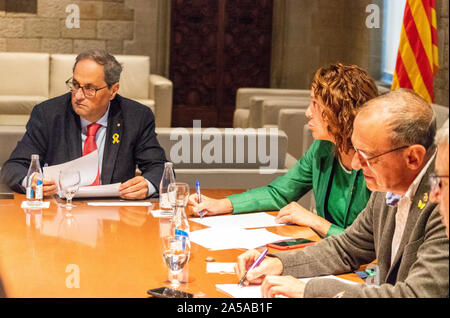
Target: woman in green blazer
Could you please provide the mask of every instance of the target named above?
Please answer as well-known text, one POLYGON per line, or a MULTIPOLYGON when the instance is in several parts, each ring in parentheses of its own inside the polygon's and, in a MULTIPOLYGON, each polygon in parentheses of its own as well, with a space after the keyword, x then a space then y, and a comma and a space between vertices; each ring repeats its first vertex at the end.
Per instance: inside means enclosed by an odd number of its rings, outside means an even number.
POLYGON ((351 163, 354 153, 351 138, 353 127, 353 121, 358 109, 367 101, 378 95, 377 87, 366 71, 354 65, 349 66, 338 63, 325 68, 321 68, 316 72, 312 82, 311 103, 306 112, 309 127, 315 140, 305 155, 284 176, 279 177, 267 186, 249 190, 243 193, 217 200, 202 196, 201 204, 197 204, 197 195, 192 195, 189 199, 195 213, 203 210, 203 215, 217 215, 231 212, 235 214, 244 212, 280 210, 276 219, 278 223, 292 223, 310 227, 323 237, 342 233, 354 220, 369 200, 370 192, 366 187, 364 176, 361 171, 352 170, 351 163), (296 202, 312 188, 316 202, 316 213, 307 210, 296 202))

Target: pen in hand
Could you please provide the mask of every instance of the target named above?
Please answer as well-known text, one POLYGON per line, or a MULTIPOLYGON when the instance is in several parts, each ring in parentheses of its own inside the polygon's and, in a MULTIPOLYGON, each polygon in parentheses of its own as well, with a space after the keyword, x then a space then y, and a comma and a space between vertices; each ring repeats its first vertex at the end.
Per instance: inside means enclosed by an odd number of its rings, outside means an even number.
MULTIPOLYGON (((201 202, 201 197, 200 186, 200 182, 198 179, 196 182, 196 189, 198 200, 199 205, 201 202)), ((200 218, 204 217, 203 216, 203 210, 199 211, 200 218)))
POLYGON ((255 261, 249 269, 245 274, 240 281, 238 285, 240 287, 242 287, 244 282, 245 282, 248 272, 252 270, 261 264, 261 263, 267 254, 268 253, 268 249, 267 247, 255 261))

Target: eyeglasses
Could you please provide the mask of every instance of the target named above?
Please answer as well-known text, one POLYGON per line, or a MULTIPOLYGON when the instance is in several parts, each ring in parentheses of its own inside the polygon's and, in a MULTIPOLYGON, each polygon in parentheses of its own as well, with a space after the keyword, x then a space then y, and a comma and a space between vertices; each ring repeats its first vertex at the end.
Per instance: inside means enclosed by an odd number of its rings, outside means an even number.
POLYGON ((440 192, 442 189, 442 183, 441 179, 444 178, 449 178, 449 176, 447 175, 440 175, 440 176, 433 173, 429 175, 429 182, 432 194, 433 193, 440 193, 440 192))
POLYGON ((407 145, 403 145, 405 146, 398 147, 377 155, 370 157, 362 151, 358 149, 354 148, 355 152, 359 155, 359 157, 363 159, 363 161, 370 165, 369 162, 370 161, 374 159, 378 158, 389 153, 390 153, 403 149, 410 147, 407 145))
POLYGON ((97 88, 89 86, 81 86, 78 82, 74 82, 72 78, 70 78, 65 82, 67 87, 73 92, 71 93, 75 93, 81 88, 83 93, 86 98, 93 98, 96 96, 96 92, 105 88, 109 86, 107 85, 101 88, 97 88))

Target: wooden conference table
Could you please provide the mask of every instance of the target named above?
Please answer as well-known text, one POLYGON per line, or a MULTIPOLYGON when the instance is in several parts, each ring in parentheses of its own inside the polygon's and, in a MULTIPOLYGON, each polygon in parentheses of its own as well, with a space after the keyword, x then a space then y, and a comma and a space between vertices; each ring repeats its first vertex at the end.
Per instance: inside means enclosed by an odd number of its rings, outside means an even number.
MULTIPOLYGON (((169 221, 153 217, 149 207, 100 207, 88 206, 86 201, 73 201, 77 205, 72 211, 74 218, 65 218, 65 208, 54 198, 49 199, 50 207, 41 211, 26 211, 20 207, 25 195, 16 194, 13 200, 0 200, 0 274, 8 297, 148 297, 146 290, 168 285, 168 270, 163 262, 159 245, 159 230, 169 221)), ((230 274, 210 274, 206 272, 206 257, 213 257, 216 262, 235 262, 237 257, 245 250, 233 250, 211 251, 192 242, 190 260, 182 276, 185 281, 179 289, 204 297, 223 298, 231 297, 215 288, 217 284, 228 284, 237 283, 237 276, 230 274)), ((277 234, 285 236, 301 237, 317 241, 321 240, 310 228, 288 225, 267 229, 277 234)), ((243 192, 238 190, 204 190, 203 194, 211 197, 220 198, 230 194, 243 192)), ((355 274, 346 274, 339 277, 359 282, 364 282, 355 274)), ((205 226, 190 221, 191 231, 200 229, 205 226)), ((158 203, 153 203, 153 209, 157 209, 158 203)))

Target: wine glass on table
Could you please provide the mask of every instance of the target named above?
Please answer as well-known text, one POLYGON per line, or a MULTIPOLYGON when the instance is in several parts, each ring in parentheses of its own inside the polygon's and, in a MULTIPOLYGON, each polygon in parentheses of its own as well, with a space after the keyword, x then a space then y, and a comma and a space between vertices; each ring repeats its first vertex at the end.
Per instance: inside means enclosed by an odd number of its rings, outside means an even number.
POLYGON ((66 170, 64 171, 60 171, 59 178, 59 186, 62 193, 66 199, 66 203, 65 207, 66 209, 66 213, 71 214, 70 211, 75 205, 72 204, 72 199, 75 195, 79 188, 80 184, 80 172, 76 170, 66 170))

